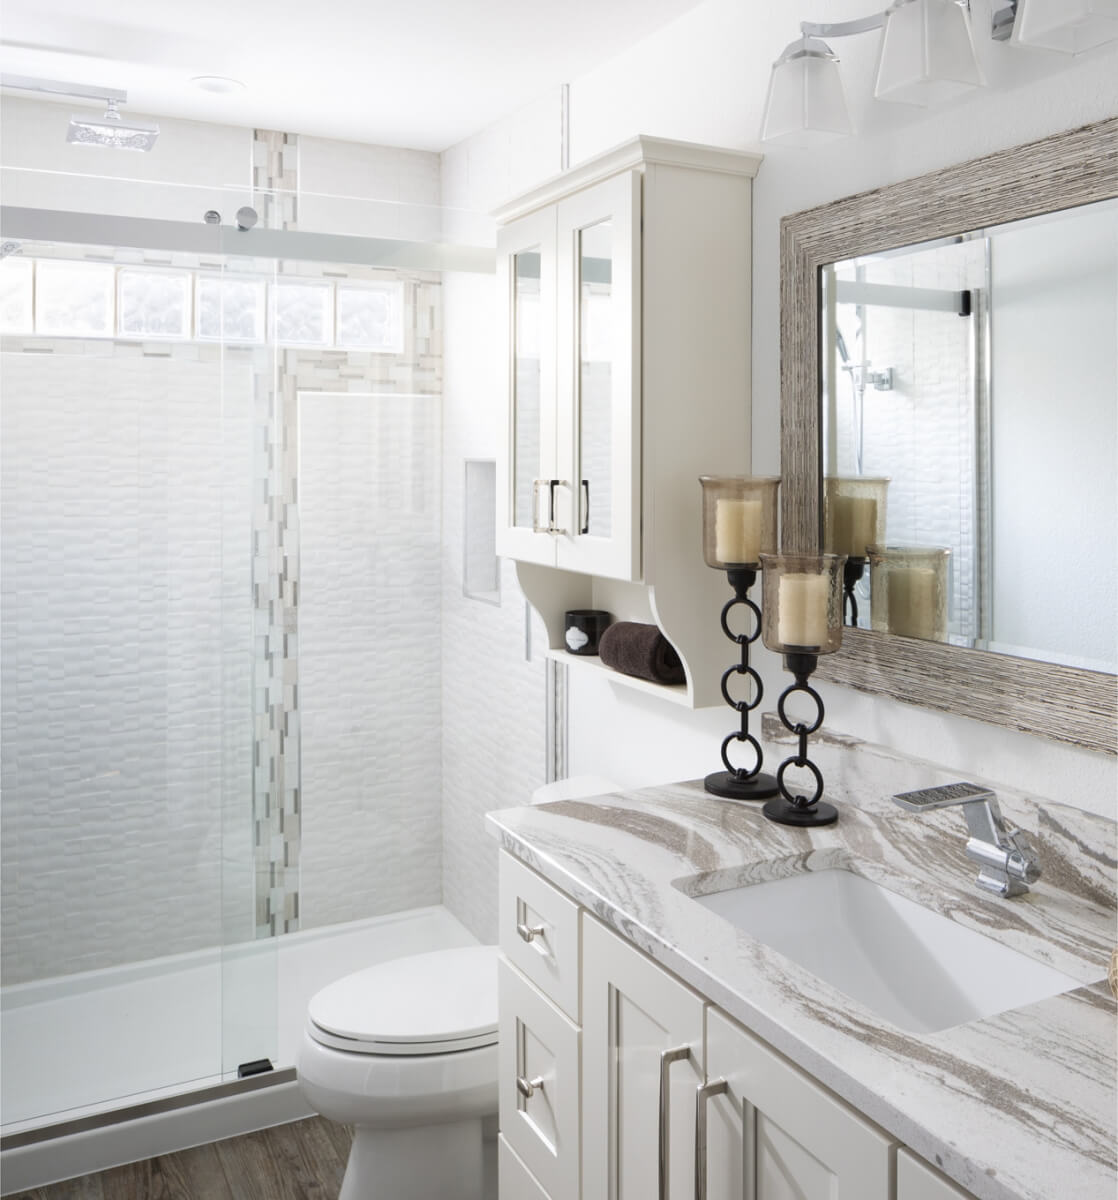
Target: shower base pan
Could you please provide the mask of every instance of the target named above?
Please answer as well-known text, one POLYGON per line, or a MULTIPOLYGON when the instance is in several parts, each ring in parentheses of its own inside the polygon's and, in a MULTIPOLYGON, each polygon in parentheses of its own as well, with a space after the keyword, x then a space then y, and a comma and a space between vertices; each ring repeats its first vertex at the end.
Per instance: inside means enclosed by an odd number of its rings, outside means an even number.
POLYGON ((309 998, 325 984, 345 974, 399 955, 474 944, 473 936, 443 907, 433 907, 281 937, 261 955, 258 943, 246 948, 245 961, 273 972, 277 987, 262 1023, 276 1030, 266 1052, 277 1069, 243 1079, 221 1071, 220 1049, 213 1049, 213 1029, 221 1027, 221 972, 227 981, 236 952, 206 951, 3 990, 3 1124, 0 1128, 0 1167, 5 1195, 312 1115, 297 1089, 293 1064, 309 998), (175 1079, 175 1086, 154 1086, 175 1079))

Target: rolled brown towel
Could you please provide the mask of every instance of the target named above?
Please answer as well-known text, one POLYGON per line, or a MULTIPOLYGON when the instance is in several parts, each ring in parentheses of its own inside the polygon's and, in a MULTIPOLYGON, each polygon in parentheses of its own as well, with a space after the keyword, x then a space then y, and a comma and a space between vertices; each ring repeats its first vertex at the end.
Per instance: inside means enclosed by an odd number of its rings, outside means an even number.
POLYGON ((610 626, 602 633, 599 645, 599 654, 602 662, 621 673, 663 684, 680 684, 685 682, 685 673, 677 652, 655 625, 621 621, 610 626))

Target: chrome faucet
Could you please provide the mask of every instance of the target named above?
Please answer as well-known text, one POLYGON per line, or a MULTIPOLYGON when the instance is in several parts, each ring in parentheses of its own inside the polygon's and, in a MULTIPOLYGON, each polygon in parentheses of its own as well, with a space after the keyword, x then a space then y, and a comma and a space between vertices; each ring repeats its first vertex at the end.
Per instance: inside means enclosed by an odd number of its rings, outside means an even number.
POLYGON ((907 811, 920 812, 957 805, 962 806, 970 835, 966 847, 966 855, 980 864, 979 886, 1003 896, 1012 897, 1026 893, 1041 874, 1037 853, 1023 832, 1007 826, 1003 818, 994 792, 971 783, 961 782, 894 795, 893 800, 907 811))

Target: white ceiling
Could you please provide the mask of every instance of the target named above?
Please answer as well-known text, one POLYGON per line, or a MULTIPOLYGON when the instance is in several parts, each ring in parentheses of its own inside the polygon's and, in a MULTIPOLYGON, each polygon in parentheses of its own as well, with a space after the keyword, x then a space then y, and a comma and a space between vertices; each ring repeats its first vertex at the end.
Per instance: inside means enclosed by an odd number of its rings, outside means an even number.
POLYGON ((590 69, 697 4, 699 0, 269 0, 33 0, 4 0, 0 66, 7 73, 128 90, 127 113, 150 113, 439 151, 590 69), (216 96, 193 87, 188 80, 199 75, 230 76, 247 84, 245 91, 216 96))

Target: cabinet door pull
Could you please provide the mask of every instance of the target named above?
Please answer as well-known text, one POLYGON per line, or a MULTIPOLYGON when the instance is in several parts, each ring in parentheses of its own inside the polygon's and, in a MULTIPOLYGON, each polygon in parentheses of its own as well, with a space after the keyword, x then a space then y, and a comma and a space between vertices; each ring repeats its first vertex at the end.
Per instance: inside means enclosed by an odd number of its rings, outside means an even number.
POLYGON ((529 943, 533 941, 536 937, 541 936, 545 933, 545 926, 541 924, 531 926, 523 922, 517 922, 516 929, 518 934, 524 942, 529 943))
POLYGON ((580 534, 585 535, 589 534, 590 512, 590 493, 589 480, 584 478, 581 482, 582 486, 584 502, 583 513, 583 520, 580 529, 580 534))
POLYGON ((523 1076, 518 1075, 516 1079, 516 1087, 521 1096, 528 1100, 534 1094, 536 1090, 542 1090, 544 1081, 542 1076, 537 1076, 529 1081, 523 1076))
POLYGON ((695 1138, 695 1200, 706 1200, 707 1193, 708 1100, 715 1096, 725 1094, 728 1090, 728 1082, 724 1079, 718 1079, 700 1086, 696 1093, 695 1138))
POLYGON ((670 1167, 670 1093, 670 1067, 675 1063, 690 1057, 690 1049, 687 1045, 662 1051, 660 1057, 659 1082, 659 1121, 658 1194, 659 1200, 667 1200, 668 1196, 670 1167))

